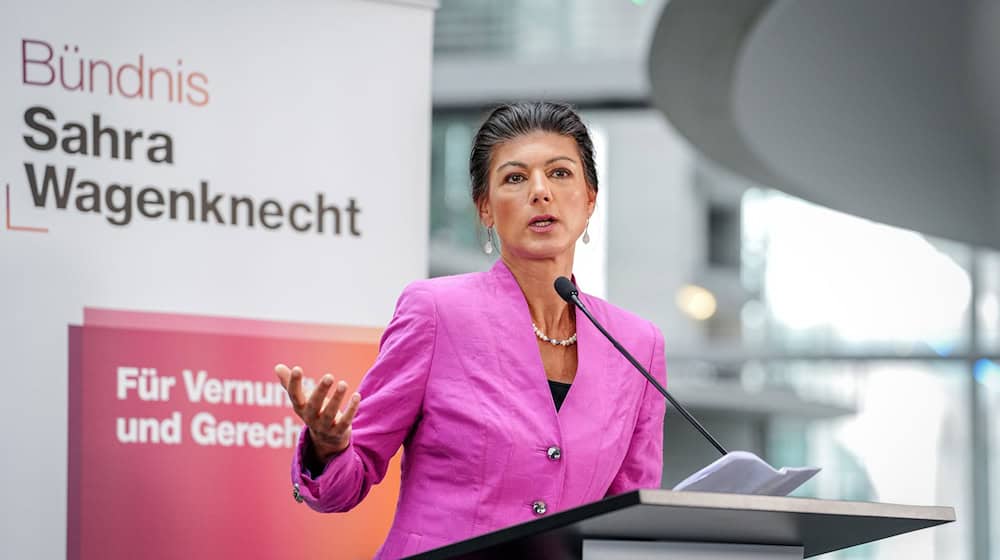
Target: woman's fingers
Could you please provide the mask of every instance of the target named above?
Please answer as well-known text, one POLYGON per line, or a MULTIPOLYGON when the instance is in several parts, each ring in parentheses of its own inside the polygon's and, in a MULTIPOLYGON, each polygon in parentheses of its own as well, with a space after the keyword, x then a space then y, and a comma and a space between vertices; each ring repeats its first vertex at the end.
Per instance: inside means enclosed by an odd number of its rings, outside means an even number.
POLYGON ((296 366, 290 370, 286 365, 278 363, 275 367, 275 373, 288 394, 296 413, 300 412, 305 403, 304 396, 302 392, 302 369, 296 366))
POLYGON ((322 378, 306 402, 303 411, 302 417, 311 427, 313 421, 318 417, 322 408, 327 395, 333 383, 333 377, 327 373, 322 378))
POLYGON ((326 402, 320 415, 319 423, 319 427, 324 430, 328 430, 333 425, 342 402, 343 398, 347 390, 349 384, 342 380, 336 384, 336 388, 332 396, 326 402))
POLYGON ((283 364, 276 364, 275 372, 289 396, 295 411, 310 428, 314 432, 330 437, 338 437, 349 429, 358 409, 360 398, 358 392, 352 395, 344 412, 339 412, 349 385, 341 379, 331 395, 330 389, 334 387, 334 378, 328 374, 323 376, 308 398, 303 394, 303 371, 297 366, 290 369, 283 364))
POLYGON ((350 399, 347 408, 337 420, 337 425, 345 430, 350 427, 357 412, 361 398, 360 393, 354 393, 350 399))
POLYGON ((287 366, 281 363, 275 365, 274 371, 282 385, 287 392, 291 372, 287 366))
POLYGON ((305 396, 302 389, 303 371, 298 366, 294 366, 290 372, 288 390, 289 396, 296 411, 301 411, 306 403, 305 396))

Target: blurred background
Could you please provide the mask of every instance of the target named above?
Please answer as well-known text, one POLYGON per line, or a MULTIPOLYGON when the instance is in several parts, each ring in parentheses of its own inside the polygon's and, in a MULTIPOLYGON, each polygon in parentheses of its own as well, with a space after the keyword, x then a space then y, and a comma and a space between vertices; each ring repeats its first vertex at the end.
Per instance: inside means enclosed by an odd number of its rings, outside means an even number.
MULTIPOLYGON (((656 322, 665 336, 669 387, 728 448, 753 451, 775 466, 820 466, 822 471, 795 496, 955 507, 958 522, 824 557, 839 560, 1000 560, 1000 157, 1000 0, 359 0, 136 3, 125 0, 36 0, 0 4, 0 186, 0 266, 17 273, 0 276, 0 353, 9 374, 0 415, 0 445, 11 458, 0 465, 0 558, 75 558, 317 557, 336 549, 342 558, 369 558, 387 532, 398 487, 397 466, 361 508, 339 517, 320 516, 295 501, 288 477, 289 443, 261 448, 214 445, 132 445, 112 430, 112 418, 155 420, 212 412, 222 419, 265 423, 298 422, 280 407, 197 402, 182 392, 163 402, 116 396, 114 369, 204 370, 214 378, 274 383, 272 364, 300 358, 307 372, 329 368, 352 384, 362 379, 401 288, 413 279, 488 269, 492 263, 471 203, 468 161, 472 136, 493 105, 514 100, 560 100, 578 107, 595 140, 600 189, 588 244, 577 247, 575 273, 583 290, 656 322), (165 131, 176 141, 176 162, 109 154, 72 149, 78 122, 132 131, 165 131), (119 183, 203 194, 200 217, 146 212, 140 200, 128 226, 113 223, 110 185, 119 183), (363 210, 359 227, 303 232, 290 220, 275 231, 264 222, 265 208, 312 201, 363 210), (62 149, 32 146, 44 134, 23 116, 40 107, 64 121, 62 149), (34 178, 44 166, 58 175, 79 168, 74 198, 38 194, 34 178), (204 205, 210 191, 231 196, 232 219, 210 219, 204 205), (106 213, 88 201, 81 176, 107 183, 106 213), (180 95, 181 73, 208 87, 201 105, 180 95), (308 281, 289 289, 287 262, 308 281), (236 216, 237 198, 251 209, 247 221, 236 216)), ((665 419, 664 486, 668 488, 716 458, 715 450, 672 410, 665 419)))
MULTIPOLYGON (((825 558, 1000 559, 1000 252, 981 241, 1000 226, 957 211, 955 229, 926 215, 965 195, 961 185, 928 178, 939 198, 920 197, 918 181, 898 181, 915 194, 889 190, 903 164, 943 169, 903 144, 913 160, 879 156, 887 169, 859 169, 848 151, 822 154, 846 168, 839 174, 823 168, 823 182, 784 169, 762 149, 753 149, 768 165, 751 169, 701 130, 696 103, 711 101, 712 93, 677 84, 678 67, 696 76, 715 71, 711 60, 685 66, 656 35, 669 15, 680 25, 700 20, 707 27, 690 31, 710 38, 720 14, 686 14, 663 0, 442 0, 435 16, 429 270, 432 277, 485 269, 491 265, 470 199, 467 163, 472 136, 492 104, 519 99, 566 100, 580 109, 596 140, 601 188, 589 244, 578 247, 577 275, 582 288, 656 322, 666 336, 669 387, 730 448, 752 450, 776 466, 818 465, 824 470, 795 494, 822 498, 955 506, 959 522, 946 527, 862 547, 825 558), (972 225, 981 233, 941 237, 883 224, 911 225, 913 215, 932 226, 920 231, 953 233, 972 225), (839 207, 878 218, 880 196, 889 201, 884 220, 873 221, 828 208, 839 207)), ((751 33, 737 46, 739 67, 725 74, 741 78, 718 95, 739 107, 741 84, 753 84, 747 50, 801 53, 778 27, 809 20, 819 33, 800 32, 798 40, 813 44, 825 35, 843 37, 860 51, 842 56, 877 66, 925 55, 912 47, 966 37, 975 21, 968 10, 988 3, 964 2, 913 9, 902 20, 891 13, 905 2, 879 2, 887 25, 871 24, 870 35, 884 37, 886 61, 857 43, 860 32, 849 16, 862 7, 815 2, 747 2, 722 9, 769 31, 756 44, 751 33), (944 11, 962 21, 936 39, 920 33, 920 22, 940 22, 944 11), (794 14, 808 5, 827 14, 794 14), (916 44, 893 36, 920 34, 916 44)), ((664 486, 669 487, 715 458, 713 449, 675 413, 669 413, 665 433, 664 486)), ((961 85, 947 76, 920 86, 922 77, 907 71, 898 89, 872 85, 894 105, 938 102, 926 90, 961 85)), ((916 107, 909 113, 883 115, 913 124, 913 115, 941 116, 934 108, 916 107)), ((824 149, 823 137, 792 138, 803 150, 824 149)), ((910 138, 914 132, 890 121, 879 132, 910 138)), ((753 145, 752 127, 741 127, 746 145, 753 145)), ((725 77, 700 87, 725 85, 725 77)))

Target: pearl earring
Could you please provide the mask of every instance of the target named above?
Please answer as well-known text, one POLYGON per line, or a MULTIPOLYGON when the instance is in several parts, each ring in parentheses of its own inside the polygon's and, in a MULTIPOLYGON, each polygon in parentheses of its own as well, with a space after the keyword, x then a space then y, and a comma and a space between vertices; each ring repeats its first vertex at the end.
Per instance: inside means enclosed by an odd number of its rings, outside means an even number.
POLYGON ((494 252, 493 236, 492 232, 493 230, 492 226, 487 228, 487 239, 483 246, 484 253, 490 255, 494 252))
POLYGON ((584 234, 582 240, 584 244, 588 244, 590 242, 589 229, 589 219, 588 217, 587 223, 584 234))

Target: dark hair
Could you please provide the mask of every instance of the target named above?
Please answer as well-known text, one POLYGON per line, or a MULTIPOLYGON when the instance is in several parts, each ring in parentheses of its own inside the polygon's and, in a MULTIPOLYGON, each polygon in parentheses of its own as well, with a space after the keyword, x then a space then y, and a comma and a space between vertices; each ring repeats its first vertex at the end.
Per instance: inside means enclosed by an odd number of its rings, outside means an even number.
POLYGON ((487 193, 490 161, 495 147, 518 136, 525 135, 536 131, 551 132, 573 138, 577 145, 586 181, 595 193, 598 189, 598 180, 594 157, 594 148, 588 130, 576 112, 567 104, 540 101, 538 102, 521 102, 501 105, 491 112, 474 137, 469 166, 472 184, 472 199, 477 205, 487 193))

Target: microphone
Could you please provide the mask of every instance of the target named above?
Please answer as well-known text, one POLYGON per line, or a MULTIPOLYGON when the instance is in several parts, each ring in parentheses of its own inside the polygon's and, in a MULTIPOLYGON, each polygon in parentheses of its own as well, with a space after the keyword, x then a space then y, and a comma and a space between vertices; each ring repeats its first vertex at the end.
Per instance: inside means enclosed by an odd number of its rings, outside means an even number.
POLYGON ((555 289, 561 298, 580 309, 594 325, 635 368, 679 411, 686 420, 690 423, 724 456, 728 453, 726 449, 654 378, 592 315, 580 299, 576 286, 566 277, 560 276, 555 281, 555 289))

